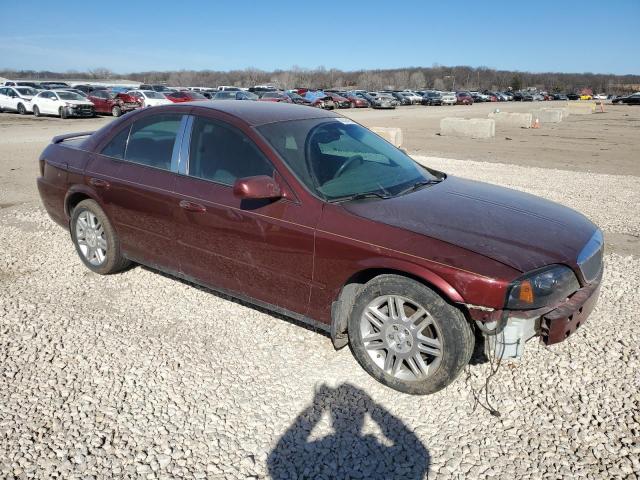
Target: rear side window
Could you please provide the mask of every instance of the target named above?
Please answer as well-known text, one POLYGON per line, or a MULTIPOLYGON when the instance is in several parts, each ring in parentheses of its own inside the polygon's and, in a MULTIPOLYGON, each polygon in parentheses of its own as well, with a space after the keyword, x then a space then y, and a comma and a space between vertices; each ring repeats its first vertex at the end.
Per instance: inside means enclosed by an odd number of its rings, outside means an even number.
POLYGON ((125 152, 128 138, 129 137, 130 127, 126 128, 113 137, 109 143, 102 149, 101 154, 107 156, 112 157, 118 159, 124 159, 125 152))
POLYGON ((147 117, 133 123, 125 151, 125 160, 136 163, 166 170, 170 170, 174 146, 181 124, 182 114, 163 114, 147 117))
POLYGON ((196 116, 192 130, 189 163, 189 172, 190 176, 212 181, 226 185, 233 185, 238 178, 260 175, 272 176, 275 169, 255 145, 244 133, 232 126, 216 121, 196 116))

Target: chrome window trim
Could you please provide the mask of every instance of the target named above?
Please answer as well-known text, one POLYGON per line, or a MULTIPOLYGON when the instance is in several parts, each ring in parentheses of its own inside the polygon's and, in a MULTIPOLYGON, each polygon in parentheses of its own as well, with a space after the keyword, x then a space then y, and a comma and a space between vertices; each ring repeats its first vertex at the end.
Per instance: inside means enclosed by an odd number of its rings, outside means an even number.
POLYGON ((170 171, 177 173, 179 170, 180 161, 180 157, 185 131, 187 127, 189 115, 182 115, 182 116, 176 137, 173 147, 171 161, 170 171))

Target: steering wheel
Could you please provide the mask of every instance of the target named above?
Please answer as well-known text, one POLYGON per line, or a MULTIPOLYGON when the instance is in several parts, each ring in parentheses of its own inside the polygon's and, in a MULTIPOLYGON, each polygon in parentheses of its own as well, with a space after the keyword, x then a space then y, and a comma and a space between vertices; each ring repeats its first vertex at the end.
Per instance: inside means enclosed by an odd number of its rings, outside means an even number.
POLYGON ((361 155, 357 154, 350 157, 343 163, 334 176, 334 178, 337 178, 343 174, 354 162, 359 161, 361 165, 364 163, 364 159, 361 155))

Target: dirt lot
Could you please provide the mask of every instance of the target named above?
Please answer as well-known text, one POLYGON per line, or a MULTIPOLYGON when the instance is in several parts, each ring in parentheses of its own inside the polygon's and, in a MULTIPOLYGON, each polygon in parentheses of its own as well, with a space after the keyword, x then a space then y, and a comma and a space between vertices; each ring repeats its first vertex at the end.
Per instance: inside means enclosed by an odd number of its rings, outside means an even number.
MULTIPOLYGON (((636 316, 640 306, 640 166, 640 108, 610 106, 605 114, 569 117, 564 123, 535 130, 498 131, 494 140, 463 140, 437 136, 439 117, 446 115, 483 116, 495 106, 485 104, 471 107, 408 107, 391 112, 346 111, 355 119, 371 126, 401 126, 410 152, 419 161, 446 172, 527 191, 578 209, 603 228, 607 239, 606 270, 600 300, 588 322, 566 341, 549 349, 530 341, 522 362, 503 364, 491 381, 491 401, 502 414, 496 418, 475 403, 489 373, 488 363, 472 365, 450 388, 426 398, 403 395, 379 385, 360 368, 346 348, 336 353, 328 339, 277 316, 141 267, 108 277, 97 276, 82 266, 66 233, 51 221, 40 206, 35 186, 38 154, 54 134, 96 129, 110 118, 86 120, 39 119, 0 114, 0 478, 437 478, 541 478, 636 479, 640 473, 640 326, 636 316)), ((499 105, 506 110, 527 109, 530 105, 499 105)))

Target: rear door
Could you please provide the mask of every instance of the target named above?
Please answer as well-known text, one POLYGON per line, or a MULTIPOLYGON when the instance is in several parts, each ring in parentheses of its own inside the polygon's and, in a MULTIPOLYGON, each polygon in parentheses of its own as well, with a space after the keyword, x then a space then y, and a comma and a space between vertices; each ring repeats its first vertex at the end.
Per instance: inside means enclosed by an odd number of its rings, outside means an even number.
MULTIPOLYGON (((303 208, 294 195, 276 200, 242 200, 233 195, 233 185, 238 178, 260 175, 274 176, 283 182, 268 158, 242 129, 214 117, 194 116, 188 158, 176 183, 176 189, 181 207, 177 215, 177 242, 176 253, 180 260, 180 269, 183 274, 206 284, 246 296, 302 314, 307 312, 313 269, 314 231, 320 211, 312 212, 303 208)), ((286 184, 280 184, 291 193, 286 184)))
POLYGON ((95 189, 108 216, 112 221, 122 243, 123 250, 128 257, 141 263, 171 271, 178 271, 178 264, 173 253, 175 245, 175 220, 177 205, 174 189, 180 146, 187 118, 186 109, 180 109, 175 113, 164 113, 136 116, 135 121, 124 123, 111 139, 99 147, 99 153, 92 157, 85 171, 88 184, 95 189))

